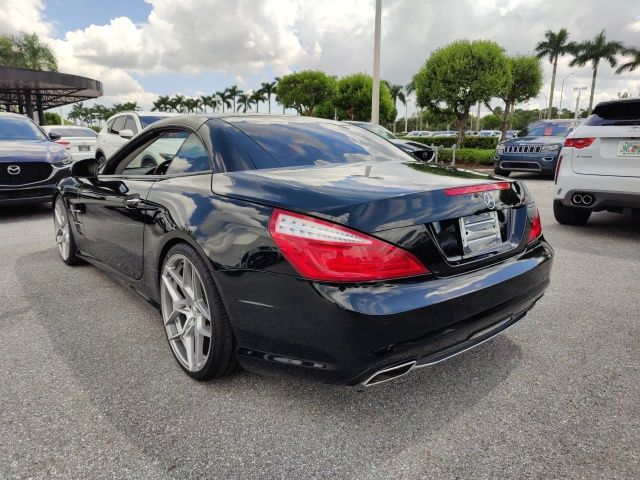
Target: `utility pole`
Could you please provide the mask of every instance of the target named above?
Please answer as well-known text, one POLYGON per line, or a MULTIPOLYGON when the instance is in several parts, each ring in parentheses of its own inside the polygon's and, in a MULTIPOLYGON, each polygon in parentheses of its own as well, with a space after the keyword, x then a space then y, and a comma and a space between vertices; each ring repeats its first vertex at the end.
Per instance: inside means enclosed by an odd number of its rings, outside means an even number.
POLYGON ((380 86, 380 42, 381 34, 380 36, 381 24, 381 0, 376 0, 375 24, 374 37, 374 50, 373 73, 372 101, 371 116, 371 122, 374 124, 379 124, 379 108, 380 86))
POLYGON ((566 79, 571 76, 574 75, 574 72, 571 73, 563 77, 561 91, 559 106, 558 111, 558 116, 560 119, 561 115, 562 107, 563 96, 564 84, 566 79))
POLYGON ((480 114, 481 104, 482 103, 478 102, 477 110, 476 127, 476 131, 480 131, 480 114))
POLYGON ((582 91, 587 89, 586 85, 582 87, 574 87, 573 89, 574 91, 578 91, 578 95, 576 101, 575 111, 574 116, 574 122, 577 122, 578 118, 581 92, 582 91))

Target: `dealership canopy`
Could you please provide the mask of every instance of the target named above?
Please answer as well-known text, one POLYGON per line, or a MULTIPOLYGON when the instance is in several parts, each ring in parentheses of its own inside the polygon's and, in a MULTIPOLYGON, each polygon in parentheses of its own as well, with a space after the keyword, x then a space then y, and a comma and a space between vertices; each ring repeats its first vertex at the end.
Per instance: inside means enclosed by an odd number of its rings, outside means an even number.
POLYGON ((33 111, 38 112, 38 119, 42 125, 44 122, 44 110, 85 100, 96 98, 103 95, 103 87, 101 82, 88 78, 64 73, 5 67, 0 65, 0 105, 9 110, 16 108, 20 113, 24 113, 33 118, 33 111))

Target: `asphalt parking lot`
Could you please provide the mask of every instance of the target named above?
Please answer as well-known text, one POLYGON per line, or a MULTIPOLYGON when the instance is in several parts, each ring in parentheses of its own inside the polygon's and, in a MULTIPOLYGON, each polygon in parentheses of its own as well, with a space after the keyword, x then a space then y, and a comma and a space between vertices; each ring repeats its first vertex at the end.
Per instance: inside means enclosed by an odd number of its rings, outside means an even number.
POLYGON ((551 211, 552 181, 524 177, 539 202, 545 235, 557 252, 551 287, 529 316, 502 336, 454 359, 377 387, 362 389, 319 385, 291 379, 263 377, 242 371, 218 383, 198 383, 184 375, 171 355, 158 313, 133 293, 91 266, 65 267, 54 246, 51 211, 46 207, 0 208, 0 287, 2 294, 0 317, 0 478, 589 478, 639 478, 640 468, 640 217, 597 213, 586 227, 567 227, 556 224, 551 211))

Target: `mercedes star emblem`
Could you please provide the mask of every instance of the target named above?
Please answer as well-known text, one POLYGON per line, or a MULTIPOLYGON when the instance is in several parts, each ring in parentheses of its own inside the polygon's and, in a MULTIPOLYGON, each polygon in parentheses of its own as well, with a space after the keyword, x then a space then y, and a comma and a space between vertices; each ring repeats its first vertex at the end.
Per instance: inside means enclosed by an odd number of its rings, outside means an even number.
POLYGON ((485 203, 488 208, 492 210, 495 208, 495 203, 496 205, 495 199, 493 194, 489 192, 485 192, 483 198, 485 203))

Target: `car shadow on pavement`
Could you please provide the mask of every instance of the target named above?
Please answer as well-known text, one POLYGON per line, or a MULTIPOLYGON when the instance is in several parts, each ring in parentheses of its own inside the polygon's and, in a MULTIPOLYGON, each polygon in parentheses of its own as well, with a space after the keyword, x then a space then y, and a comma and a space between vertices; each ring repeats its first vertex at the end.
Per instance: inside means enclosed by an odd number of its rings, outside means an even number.
POLYGON ((30 221, 47 216, 52 215, 52 208, 50 203, 43 203, 42 204, 28 205, 8 205, 0 206, 0 222, 17 221, 30 221))
MULTIPOLYGON (((310 477, 319 467, 325 474, 340 465, 340 478, 365 472, 397 455, 406 455, 416 443, 438 434, 453 434, 449 426, 503 383, 522 362, 522 350, 507 334, 443 363, 413 372, 406 376, 379 386, 362 388, 328 386, 290 378, 261 376, 241 371, 227 378, 204 383, 193 380, 183 373, 173 358, 166 340, 159 314, 134 293, 94 268, 69 268, 61 262, 55 249, 51 248, 19 259, 16 274, 24 293, 31 301, 34 317, 45 332, 53 349, 44 353, 41 361, 59 363, 61 370, 108 423, 174 475, 201 476, 218 461, 215 474, 228 479, 248 462, 272 472, 291 473, 285 470, 292 457, 308 457, 310 477), (361 452, 356 459, 341 458, 347 449, 361 452), (214 445, 226 453, 224 464, 212 450, 214 445), (57 288, 50 293, 52 278, 57 288)), ((29 372, 16 372, 17 378, 29 372)))

